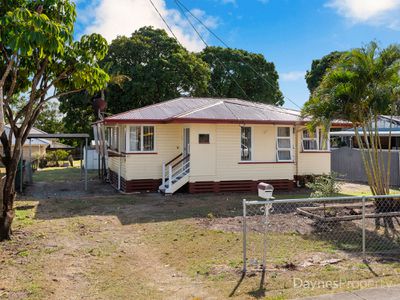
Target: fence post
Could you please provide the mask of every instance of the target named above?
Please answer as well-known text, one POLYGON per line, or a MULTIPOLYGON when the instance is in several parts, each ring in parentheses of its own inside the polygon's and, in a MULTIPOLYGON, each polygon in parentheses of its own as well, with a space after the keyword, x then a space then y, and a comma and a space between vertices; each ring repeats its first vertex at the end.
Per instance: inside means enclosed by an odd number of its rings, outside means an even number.
POLYGON ((268 216, 269 206, 268 204, 264 204, 264 227, 263 244, 263 248, 262 267, 262 271, 265 272, 266 268, 266 260, 267 242, 267 228, 268 216))
POLYGON ((363 196, 362 199, 362 252, 363 260, 365 260, 366 250, 366 230, 365 213, 365 196, 363 196))
POLYGON ((246 273, 247 269, 247 261, 246 244, 247 235, 246 220, 246 199, 243 199, 243 273, 246 273))

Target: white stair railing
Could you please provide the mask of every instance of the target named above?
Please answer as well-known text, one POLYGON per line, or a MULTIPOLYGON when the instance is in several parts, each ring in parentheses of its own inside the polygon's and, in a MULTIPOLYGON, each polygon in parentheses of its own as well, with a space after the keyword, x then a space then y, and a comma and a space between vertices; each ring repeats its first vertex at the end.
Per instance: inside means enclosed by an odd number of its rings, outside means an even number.
POLYGON ((165 180, 166 172, 165 174, 166 170, 166 166, 165 163, 163 163, 162 168, 162 186, 165 186, 165 180))
POLYGON ((169 189, 172 185, 172 174, 173 176, 172 171, 172 165, 169 165, 169 175, 168 173, 169 177, 168 183, 169 189))
MULTIPOLYGON (((190 169, 190 165, 189 154, 176 163, 172 164, 175 160, 183 154, 181 154, 168 163, 163 163, 162 168, 162 183, 160 187, 160 190, 171 193, 173 192, 173 186, 179 182, 183 177, 189 173, 190 169)), ((178 186, 174 188, 179 188, 178 186)))

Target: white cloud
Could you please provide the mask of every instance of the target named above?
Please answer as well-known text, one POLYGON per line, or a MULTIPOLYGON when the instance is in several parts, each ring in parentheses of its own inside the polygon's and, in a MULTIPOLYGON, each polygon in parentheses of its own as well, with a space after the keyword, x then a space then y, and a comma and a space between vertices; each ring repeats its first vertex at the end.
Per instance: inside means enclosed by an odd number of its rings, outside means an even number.
POLYGON ((296 81, 302 79, 304 79, 306 71, 290 71, 290 72, 282 73, 280 74, 280 78, 284 81, 296 81))
MULTIPOLYGON (((136 30, 144 26, 153 26, 157 28, 165 29, 170 36, 171 34, 162 20, 148 0, 92 0, 91 4, 86 6, 78 15, 78 20, 85 28, 82 33, 92 33, 94 32, 102 34, 109 42, 113 39, 120 35, 130 36, 136 30)), ((185 47, 191 51, 199 51, 205 47, 183 15, 177 9, 168 9, 164 0, 153 0, 154 4, 167 22, 178 39, 185 47)), ((209 27, 214 29, 218 24, 218 18, 209 16, 203 11, 199 9, 193 9, 191 12, 209 27)), ((198 31, 207 39, 207 31, 199 26, 198 31)))
POLYGON ((399 24, 398 17, 400 13, 400 0, 329 0, 326 6, 334 9, 341 15, 355 23, 367 23, 375 25, 384 25, 394 29, 399 28, 399 24))

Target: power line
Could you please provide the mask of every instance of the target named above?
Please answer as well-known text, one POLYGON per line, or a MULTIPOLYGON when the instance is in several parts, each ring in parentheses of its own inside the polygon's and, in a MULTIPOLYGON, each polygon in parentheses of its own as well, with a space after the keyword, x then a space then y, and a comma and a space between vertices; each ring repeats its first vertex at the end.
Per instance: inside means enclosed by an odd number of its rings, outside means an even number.
MULTIPOLYGON (((190 20, 186 13, 184 12, 182 8, 176 0, 175 2, 177 5, 182 14, 186 19, 195 32, 199 37, 201 41, 205 44, 206 47, 209 47, 208 43, 205 40, 197 29, 190 20)), ((245 97, 250 100, 250 98, 245 91, 237 81, 234 77, 233 74, 231 74, 226 66, 218 57, 211 53, 213 55, 217 62, 219 62, 223 67, 229 76, 230 74, 232 79, 239 88, 245 97)))
MULTIPOLYGON (((166 26, 169 30, 170 32, 177 42, 177 43, 183 47, 183 45, 181 44, 166 20, 164 18, 153 2, 152 0, 149 0, 150 3, 158 14, 159 16, 162 20, 166 26)), ((211 86, 215 94, 218 94, 214 87, 212 86, 211 86)))
POLYGON ((164 23, 167 27, 170 32, 177 42, 182 46, 177 38, 174 33, 172 29, 162 15, 155 5, 152 0, 149 0, 149 1, 160 17, 164 23))
MULTIPOLYGON (((179 0, 175 0, 175 2, 180 8, 185 10, 196 20, 211 34, 226 47, 230 48, 228 44, 226 43, 202 21, 195 15, 179 0)), ((240 57, 238 58, 245 64, 257 75, 261 78, 269 85, 273 88, 277 87, 276 86, 270 82, 264 77, 248 63, 240 57)), ((284 95, 283 95, 286 99, 300 109, 301 109, 301 107, 288 97, 284 95)), ((186 15, 185 13, 182 14, 186 15)))

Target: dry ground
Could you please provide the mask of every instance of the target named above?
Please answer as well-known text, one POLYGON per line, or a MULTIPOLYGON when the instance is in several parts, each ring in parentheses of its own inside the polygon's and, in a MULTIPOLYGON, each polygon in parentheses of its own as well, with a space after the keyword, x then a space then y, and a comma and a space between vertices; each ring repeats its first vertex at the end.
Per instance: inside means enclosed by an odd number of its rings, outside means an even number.
MULTIPOLYGON (((0 244, 0 298, 14 299, 224 299, 230 296, 239 299, 267 298, 272 299, 285 299, 361 287, 360 282, 373 286, 380 284, 399 284, 400 279, 396 272, 400 272, 400 261, 396 258, 371 257, 370 265, 363 264, 357 256, 337 250, 329 242, 307 239, 300 234, 292 232, 292 228, 271 234, 271 241, 274 245, 274 255, 270 260, 270 267, 266 275, 266 285, 260 286, 260 274, 252 273, 241 280, 241 233, 229 228, 230 220, 237 220, 241 213, 241 200, 245 198, 252 199, 254 195, 239 194, 199 195, 194 196, 183 194, 167 197, 155 194, 120 195, 109 186, 99 183, 91 173, 90 191, 85 193, 78 173, 68 170, 68 175, 61 170, 47 174, 36 174, 34 178, 47 181, 36 181, 17 202, 17 206, 13 240, 0 244), (312 289, 292 287, 294 278, 301 278, 305 280, 342 280, 348 284, 333 290, 323 286, 312 289), (329 263, 333 259, 337 259, 336 263, 329 263)), ((358 186, 357 194, 369 190, 364 186, 358 186)), ((300 197, 305 195, 299 193, 291 196, 300 197)))

